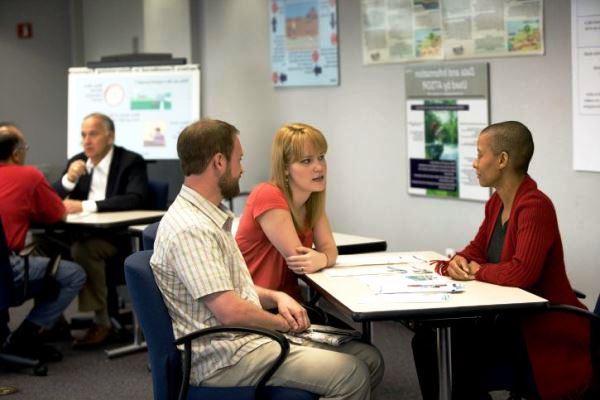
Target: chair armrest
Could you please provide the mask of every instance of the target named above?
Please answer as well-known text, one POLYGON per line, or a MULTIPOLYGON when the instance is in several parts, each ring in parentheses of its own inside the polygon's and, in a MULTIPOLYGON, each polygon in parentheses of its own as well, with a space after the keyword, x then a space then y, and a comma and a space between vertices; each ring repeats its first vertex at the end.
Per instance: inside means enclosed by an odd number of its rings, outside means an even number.
POLYGON ((29 257, 35 248, 37 243, 31 243, 19 251, 18 256, 22 258, 24 262, 23 286, 21 296, 20 294, 21 300, 20 298, 19 303, 28 297, 29 289, 29 257))
POLYGON ((583 398, 588 399, 595 399, 599 398, 600 390, 600 315, 590 311, 569 305, 559 304, 549 304, 547 307, 547 311, 552 312, 564 312, 580 316, 588 319, 590 323, 590 346, 593 376, 592 383, 583 398))
POLYGON ((33 251, 36 247, 36 243, 30 243, 30 244, 24 247, 21 250, 18 254, 21 257, 26 257, 30 256, 33 251))
POLYGON ((600 323, 600 316, 590 311, 577 307, 569 305, 561 304, 549 304, 547 307, 547 311, 560 312, 565 312, 581 316, 586 317, 591 320, 595 323, 600 323))
POLYGON ((199 330, 186 335, 179 338, 174 341, 175 345, 184 345, 183 363, 184 367, 181 389, 179 395, 179 400, 186 400, 188 391, 191 368, 191 345, 192 341, 198 338, 214 334, 223 333, 229 333, 236 332, 254 334, 270 338, 277 342, 282 349, 276 361, 261 379, 257 385, 256 390, 260 390, 272 376, 279 366, 283 363, 289 352, 289 344, 284 335, 278 332, 261 328, 254 328, 238 326, 218 326, 199 330))

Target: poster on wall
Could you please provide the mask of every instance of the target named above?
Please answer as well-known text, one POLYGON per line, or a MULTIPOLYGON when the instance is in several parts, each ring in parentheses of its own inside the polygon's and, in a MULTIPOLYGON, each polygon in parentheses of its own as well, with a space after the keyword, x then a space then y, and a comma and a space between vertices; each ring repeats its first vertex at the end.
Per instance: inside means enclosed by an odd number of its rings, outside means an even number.
POLYGON ((596 0, 573 0, 572 5, 572 72, 573 146, 573 166, 575 170, 590 171, 600 171, 600 157, 598 153, 600 149, 600 30, 600 2, 596 0))
POLYGON ((544 53, 543 31, 543 0, 499 0, 493 1, 469 0, 361 0, 362 10, 362 26, 363 64, 369 64, 448 59, 465 59, 483 57, 528 55, 540 55, 544 53))
POLYGON ((477 139, 480 131, 489 125, 489 93, 488 74, 489 68, 487 63, 471 63, 467 64, 433 64, 407 67, 405 71, 407 126, 407 150, 409 162, 409 193, 415 195, 485 201, 490 197, 490 189, 480 187, 472 164, 477 154, 477 139))
POLYGON ((337 0, 270 0, 269 5, 269 13, 271 56, 272 73, 271 77, 274 87, 301 86, 333 86, 339 84, 337 6, 337 0))
POLYGON ((112 118, 116 127, 115 143, 138 153, 149 160, 177 159, 177 139, 183 128, 200 117, 200 70, 197 64, 188 65, 106 68, 70 68, 68 78, 68 113, 67 156, 71 157, 82 150, 81 133, 81 124, 84 117, 93 112, 101 112, 112 118))

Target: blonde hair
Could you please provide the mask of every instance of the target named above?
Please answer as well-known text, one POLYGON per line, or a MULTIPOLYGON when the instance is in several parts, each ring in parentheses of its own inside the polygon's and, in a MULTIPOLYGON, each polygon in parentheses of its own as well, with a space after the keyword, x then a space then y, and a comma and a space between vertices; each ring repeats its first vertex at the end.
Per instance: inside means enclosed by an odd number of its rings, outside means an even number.
POLYGON ((325 208, 325 189, 321 192, 312 192, 305 204, 306 208, 306 218, 304 222, 300 220, 299 210, 296 210, 293 205, 293 198, 287 175, 288 167, 293 163, 301 160, 304 155, 305 144, 310 143, 318 154, 324 154, 327 150, 327 141, 321 132, 317 129, 309 125, 301 123, 291 123, 283 126, 278 130, 274 138, 272 146, 271 173, 271 182, 280 188, 284 194, 291 211, 292 217, 296 231, 301 232, 307 228, 313 228, 317 221, 323 213, 325 208))

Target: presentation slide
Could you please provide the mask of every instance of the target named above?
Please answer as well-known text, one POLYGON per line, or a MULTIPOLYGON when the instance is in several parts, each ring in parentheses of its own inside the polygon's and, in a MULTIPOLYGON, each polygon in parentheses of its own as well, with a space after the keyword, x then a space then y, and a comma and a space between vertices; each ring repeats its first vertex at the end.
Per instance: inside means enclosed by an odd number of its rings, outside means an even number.
POLYGON ((82 151, 81 138, 81 124, 84 117, 93 112, 103 113, 111 117, 115 124, 115 144, 136 152, 149 160, 177 159, 176 145, 178 136, 182 129, 190 123, 200 118, 200 71, 198 65, 182 65, 180 66, 168 66, 113 68, 70 68, 68 83, 68 127, 67 156, 71 157, 82 151))

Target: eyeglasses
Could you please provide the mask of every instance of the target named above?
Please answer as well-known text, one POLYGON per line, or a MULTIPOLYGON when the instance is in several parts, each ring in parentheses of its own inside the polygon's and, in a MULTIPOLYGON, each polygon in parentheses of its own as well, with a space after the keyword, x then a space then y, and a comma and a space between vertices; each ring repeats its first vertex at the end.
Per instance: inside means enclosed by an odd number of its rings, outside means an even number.
POLYGON ((27 151, 31 148, 30 147, 27 143, 25 143, 21 144, 18 148, 19 149, 25 149, 23 150, 27 151))

